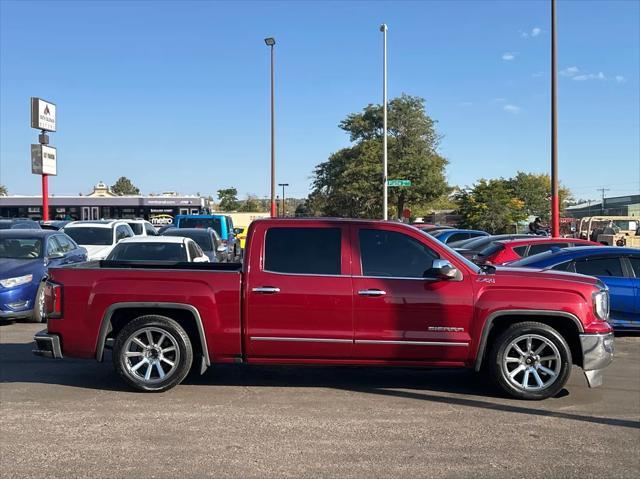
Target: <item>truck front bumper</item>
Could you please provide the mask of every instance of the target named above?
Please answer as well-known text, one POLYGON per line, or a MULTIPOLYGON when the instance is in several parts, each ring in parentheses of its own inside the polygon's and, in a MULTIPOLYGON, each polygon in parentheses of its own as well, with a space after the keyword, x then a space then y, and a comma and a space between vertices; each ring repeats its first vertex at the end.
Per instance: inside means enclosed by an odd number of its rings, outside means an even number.
POLYGON ((583 356, 583 368, 589 387, 599 387, 602 383, 602 374, 605 368, 612 362, 614 353, 614 333, 607 333, 605 334, 581 334, 580 339, 583 356))
POLYGON ((32 351, 34 355, 57 359, 61 359, 63 358, 60 340, 59 336, 55 334, 49 334, 46 329, 36 333, 34 337, 35 347, 32 351))

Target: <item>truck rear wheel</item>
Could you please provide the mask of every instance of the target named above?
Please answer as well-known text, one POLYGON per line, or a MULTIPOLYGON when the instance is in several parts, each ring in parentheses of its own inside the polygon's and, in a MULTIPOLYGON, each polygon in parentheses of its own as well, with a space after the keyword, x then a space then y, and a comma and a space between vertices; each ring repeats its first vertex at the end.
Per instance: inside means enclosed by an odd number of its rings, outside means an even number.
POLYGON ((186 332, 177 322, 167 317, 156 315, 145 315, 137 318, 126 325, 117 336, 114 346, 113 358, 114 368, 127 384, 138 390, 146 392, 160 392, 168 390, 182 382, 190 370, 193 359, 192 345, 186 332))
POLYGON ((572 364, 571 351, 565 339, 554 329, 546 324, 535 322, 523 322, 514 324, 508 328, 496 339, 491 348, 488 359, 489 373, 492 380, 500 389, 509 395, 518 399, 539 400, 554 396, 564 387, 570 375, 572 364))

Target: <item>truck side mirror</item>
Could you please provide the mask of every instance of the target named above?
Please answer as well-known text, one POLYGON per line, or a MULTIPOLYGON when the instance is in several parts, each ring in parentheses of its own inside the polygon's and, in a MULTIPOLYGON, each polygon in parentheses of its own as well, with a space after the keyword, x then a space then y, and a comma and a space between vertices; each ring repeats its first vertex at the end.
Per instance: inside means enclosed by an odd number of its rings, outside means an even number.
POLYGON ((455 280, 460 279, 461 275, 460 271, 451 264, 448 260, 440 259, 434 259, 431 268, 426 271, 425 272, 424 276, 428 278, 434 278, 444 280, 455 280))

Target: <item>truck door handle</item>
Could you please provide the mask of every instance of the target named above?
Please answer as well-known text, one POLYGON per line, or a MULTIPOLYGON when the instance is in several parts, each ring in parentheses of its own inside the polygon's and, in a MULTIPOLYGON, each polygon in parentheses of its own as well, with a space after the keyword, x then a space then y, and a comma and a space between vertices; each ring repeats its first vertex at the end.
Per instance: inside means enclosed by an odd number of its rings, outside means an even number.
POLYGON ((257 287, 252 289, 252 292, 263 294, 275 294, 280 292, 280 288, 268 286, 264 286, 262 287, 257 287))
POLYGON ((362 296, 374 296, 372 297, 382 296, 386 295, 386 291, 381 290, 377 289, 370 289, 366 290, 362 290, 358 291, 358 294, 362 296))

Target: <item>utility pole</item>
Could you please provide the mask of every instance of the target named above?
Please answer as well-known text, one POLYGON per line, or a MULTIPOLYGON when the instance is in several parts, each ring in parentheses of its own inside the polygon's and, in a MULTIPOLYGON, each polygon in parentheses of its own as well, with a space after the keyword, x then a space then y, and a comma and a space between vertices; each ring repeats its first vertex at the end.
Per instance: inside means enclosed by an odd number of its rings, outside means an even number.
POLYGON ((557 49, 556 26, 556 0, 551 0, 551 100, 551 157, 552 155, 551 165, 551 237, 559 237, 559 199, 558 176, 557 139, 557 49))
POLYGON ((266 45, 270 47, 271 57, 271 197, 270 214, 272 218, 277 216, 276 206, 275 165, 275 104, 274 81, 274 47, 276 43, 275 38, 269 37, 264 40, 266 45))
POLYGON ((605 187, 597 189, 597 191, 600 191, 602 196, 600 197, 602 198, 601 203, 601 213, 603 216, 605 211, 604 207, 605 197, 605 192, 611 190, 608 188, 603 188, 605 187))
POLYGON ((287 183, 280 183, 277 185, 282 187, 282 217, 285 217, 286 215, 286 206, 285 191, 285 187, 289 186, 289 184, 287 183))
POLYGON ((379 29, 383 34, 383 131, 384 129, 383 136, 383 219, 388 221, 388 168, 387 135, 387 33, 388 29, 386 24, 382 24, 379 29))

